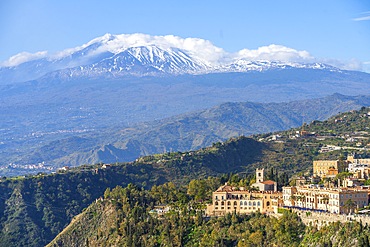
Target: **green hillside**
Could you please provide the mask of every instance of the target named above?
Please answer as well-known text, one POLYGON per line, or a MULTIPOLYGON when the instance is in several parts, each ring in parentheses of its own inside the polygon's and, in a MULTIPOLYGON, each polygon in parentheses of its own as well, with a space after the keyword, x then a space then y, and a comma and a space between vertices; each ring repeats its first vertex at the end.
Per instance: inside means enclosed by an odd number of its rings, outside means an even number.
POLYGON ((72 246, 187 246, 236 246, 240 247, 265 246, 336 246, 346 247, 355 246, 364 247, 369 245, 370 230, 368 226, 362 226, 359 222, 341 223, 332 223, 318 230, 316 227, 306 226, 300 220, 297 215, 286 211, 279 218, 260 214, 245 215, 229 214, 223 217, 217 217, 208 219, 202 217, 201 212, 196 209, 202 204, 197 204, 193 196, 187 194, 184 190, 179 189, 169 184, 150 190, 142 190, 132 185, 125 188, 118 187, 104 192, 104 197, 91 205, 79 215, 50 243, 47 247, 72 246), (169 211, 163 215, 155 213, 154 206, 162 203, 169 206, 169 211), (158 191, 162 191, 161 197, 156 196, 158 191))
POLYGON ((188 183, 192 179, 218 175, 230 172, 253 171, 253 166, 264 162, 264 153, 275 153, 265 144, 249 138, 241 137, 229 141, 223 144, 219 143, 212 147, 193 152, 181 153, 168 153, 140 158, 137 162, 124 164, 116 164, 109 168, 103 169, 98 166, 84 166, 62 173, 26 177, 8 178, 0 182, 0 246, 42 246, 49 242, 69 223, 71 219, 103 194, 106 188, 112 188, 118 185, 125 186, 129 183, 133 183, 139 186, 149 188, 153 185, 172 181, 178 184, 188 183))
MULTIPOLYGON (((346 154, 347 150, 343 150, 326 153, 318 153, 324 145, 332 144, 339 145, 343 142, 347 145, 357 148, 363 148, 368 144, 367 133, 370 125, 369 108, 362 108, 361 110, 344 113, 323 122, 316 121, 304 126, 304 130, 310 133, 316 132, 307 136, 296 136, 299 129, 294 129, 283 132, 257 135, 252 138, 243 137, 233 138, 223 143, 218 142, 209 147, 196 151, 165 153, 142 157, 131 163, 115 164, 104 169, 99 165, 74 168, 66 172, 47 175, 43 174, 25 177, 3 178, 0 184, 0 246, 41 246, 48 243, 69 224, 73 217, 79 214, 95 200, 103 195, 106 188, 113 188, 118 185, 124 187, 130 183, 148 189, 155 185, 163 184, 170 181, 179 186, 185 185, 193 179, 206 178, 210 176, 220 176, 224 174, 238 173, 240 177, 233 182, 242 183, 247 183, 253 175, 256 167, 266 167, 268 171, 267 178, 276 180, 280 187, 288 183, 291 175, 298 173, 310 173, 313 159, 332 157, 337 158, 346 154), (357 142, 347 142, 348 137, 361 134, 363 147, 359 147, 357 142), (321 139, 320 136, 329 136, 329 132, 333 138, 321 139)), ((359 154, 366 155, 366 150, 358 150, 359 154)))
MULTIPOLYGON (((171 151, 182 151, 195 150, 212 145, 212 143, 226 140, 232 137, 286 130, 290 128, 301 126, 305 122, 310 122, 314 120, 324 120, 336 114, 370 105, 370 96, 348 96, 335 94, 328 97, 280 103, 266 103, 236 102, 226 103, 204 110, 175 116, 157 121, 137 124, 119 128, 105 128, 96 132, 86 133, 76 136, 54 140, 43 140, 41 145, 33 145, 22 154, 25 149, 21 148, 21 144, 15 147, 11 148, 11 152, 18 150, 15 154, 3 152, 4 158, 1 162, 13 162, 21 164, 32 164, 44 161, 55 166, 71 165, 75 166, 86 164, 125 162, 132 161, 141 156, 171 151)), ((0 170, 0 175, 7 176, 11 174, 23 174, 28 171, 16 170, 0 170)), ((41 137, 46 139, 49 135, 41 137)))

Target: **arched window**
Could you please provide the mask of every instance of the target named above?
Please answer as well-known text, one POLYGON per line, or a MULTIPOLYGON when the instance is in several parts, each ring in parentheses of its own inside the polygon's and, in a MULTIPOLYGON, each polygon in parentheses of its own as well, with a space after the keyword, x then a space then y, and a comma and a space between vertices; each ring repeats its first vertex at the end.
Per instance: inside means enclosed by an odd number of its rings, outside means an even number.
POLYGON ((240 205, 242 206, 243 205, 243 201, 240 201, 240 205))
POLYGON ((270 206, 270 202, 268 200, 266 204, 268 206, 270 206))
POLYGON ((216 200, 215 205, 218 205, 218 202, 216 200))
POLYGON ((231 205, 231 203, 232 202, 228 201, 227 205, 231 205))
POLYGON ((221 203, 222 207, 224 205, 224 201, 222 201, 221 203))
POLYGON ((244 201, 244 205, 246 206, 247 205, 247 201, 244 201))
POLYGON ((238 205, 237 204, 236 200, 235 202, 234 200, 234 206, 238 205))

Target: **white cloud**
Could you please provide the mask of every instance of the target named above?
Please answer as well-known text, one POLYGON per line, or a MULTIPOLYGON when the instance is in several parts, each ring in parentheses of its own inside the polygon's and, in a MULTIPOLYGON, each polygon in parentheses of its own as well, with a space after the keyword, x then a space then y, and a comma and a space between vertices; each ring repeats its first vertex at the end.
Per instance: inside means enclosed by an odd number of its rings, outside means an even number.
POLYGON ((31 53, 27 52, 23 52, 15 55, 11 57, 6 61, 2 62, 0 65, 5 67, 9 67, 16 66, 23 63, 30 61, 47 57, 47 51, 40 51, 42 52, 31 53))
POLYGON ((287 62, 310 63, 318 62, 328 64, 342 69, 351 70, 360 70, 369 71, 369 64, 365 64, 355 59, 347 61, 332 59, 321 59, 313 57, 310 53, 304 50, 298 50, 281 45, 272 44, 267 46, 263 46, 256 49, 243 49, 235 53, 229 53, 211 43, 210 41, 198 38, 182 38, 174 35, 156 36, 146 35, 148 34, 135 33, 137 34, 123 34, 117 35, 107 34, 94 39, 87 43, 77 47, 66 49, 57 53, 50 55, 45 51, 34 53, 22 52, 12 57, 8 60, 0 64, 0 66, 16 66, 22 63, 42 58, 50 60, 59 59, 63 58, 92 45, 97 45, 88 51, 77 63, 81 63, 81 61, 88 61, 89 57, 104 52, 119 53, 130 47, 135 47, 149 45, 155 45, 163 49, 178 48, 184 50, 191 56, 207 64, 225 64, 240 59, 252 61, 263 60, 287 62))
POLYGON ((272 45, 260 47, 254 50, 245 49, 241 50, 235 54, 236 58, 241 58, 251 60, 269 60, 289 62, 311 62, 315 59, 306 51, 299 51, 285 46, 272 44, 272 45))
POLYGON ((370 20, 370 15, 368 16, 366 16, 352 19, 355 21, 365 21, 370 20))
POLYGON ((368 62, 363 62, 363 71, 369 73, 370 73, 370 61, 366 61, 368 62))
POLYGON ((178 48, 184 50, 188 52, 192 55, 206 61, 213 62, 217 61, 227 53, 222 49, 213 45, 210 41, 202 39, 196 38, 183 38, 176 36, 172 35, 160 36, 154 36, 143 34, 137 33, 135 34, 129 34, 113 35, 107 34, 99 38, 95 39, 88 43, 89 44, 97 42, 102 42, 103 45, 98 48, 95 52, 98 53, 108 51, 113 53, 117 53, 122 51, 130 47, 134 47, 150 45, 156 45, 163 49, 178 48))
POLYGON ((107 34, 91 41, 87 44, 91 44, 97 42, 102 42, 103 45, 98 48, 95 52, 98 53, 106 51, 117 53, 131 47, 150 45, 156 45, 163 49, 178 48, 186 51, 191 55, 196 57, 204 61, 212 63, 221 63, 232 60, 242 58, 252 60, 274 60, 294 62, 307 62, 313 60, 313 57, 306 51, 298 51, 294 49, 279 45, 274 45, 264 46, 254 50, 244 49, 236 53, 232 54, 226 52, 221 48, 214 46, 210 41, 197 38, 182 38, 174 35, 158 36, 154 36, 136 33, 138 34, 129 34, 113 35, 107 34))
POLYGON ((354 18, 351 20, 356 21, 366 21, 370 20, 370 12, 365 12, 361 13, 362 16, 360 17, 354 18))
POLYGON ((364 63, 356 59, 351 59, 346 61, 342 60, 334 59, 317 59, 322 63, 329 64, 340 69, 347 70, 363 71, 364 67, 364 63))

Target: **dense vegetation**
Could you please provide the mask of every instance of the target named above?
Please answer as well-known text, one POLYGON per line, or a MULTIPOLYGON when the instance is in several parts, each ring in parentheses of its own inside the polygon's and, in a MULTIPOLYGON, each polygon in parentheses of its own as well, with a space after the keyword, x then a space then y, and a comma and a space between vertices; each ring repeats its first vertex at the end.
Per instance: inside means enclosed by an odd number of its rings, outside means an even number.
POLYGON ((343 246, 354 246, 363 247, 370 246, 369 240, 370 238, 370 227, 367 225, 363 226, 361 223, 354 221, 356 222, 342 223, 338 222, 332 223, 319 229, 319 230, 315 227, 307 227, 305 235, 301 245, 310 247, 319 246, 329 246, 327 247, 336 246, 340 247, 343 246))
MULTIPOLYGON (((150 188, 154 185, 162 184, 170 180, 178 184, 185 184, 196 178, 220 175, 225 173, 254 172, 254 167, 263 165, 265 167, 269 166, 268 159, 272 157, 284 155, 283 148, 278 151, 268 144, 261 143, 249 138, 241 137, 222 143, 216 143, 211 147, 192 152, 180 153, 167 153, 144 157, 133 163, 113 165, 109 168, 103 169, 98 165, 94 166, 84 166, 72 169, 67 172, 48 175, 42 174, 35 176, 3 179, 0 183, 0 246, 40 246, 45 244, 55 237, 73 218, 98 197, 102 196, 106 188, 113 188, 118 185, 124 186, 129 183, 133 183, 141 187, 150 188)), ((288 173, 271 173, 282 183, 288 181, 289 174, 295 172, 296 167, 288 173)), ((233 176, 233 182, 240 182, 244 179, 233 176)), ((276 163, 285 167, 295 167, 291 163, 287 165, 276 163)), ((249 177, 244 173, 243 177, 249 177)))
POLYGON ((162 216, 150 212, 154 205, 161 203, 153 191, 140 190, 134 186, 130 185, 125 188, 117 187, 111 191, 107 190, 104 195, 104 200, 94 203, 54 240, 49 246, 237 246, 299 246, 305 228, 296 215, 286 212, 280 219, 260 214, 245 215, 229 214, 224 217, 207 219, 202 217, 202 213, 198 208, 192 197, 174 188, 170 189, 172 196, 166 196, 166 192, 162 194, 161 199, 171 206, 171 210, 162 216))
MULTIPOLYGON (((42 174, 36 176, 9 178, 3 178, 0 184, 0 246, 41 246, 46 244, 50 241, 79 213, 96 199, 102 196, 107 188, 113 188, 119 185, 124 187, 131 182, 140 188, 151 189, 150 195, 143 206, 142 213, 157 203, 166 203, 176 201, 184 203, 204 201, 216 187, 226 181, 236 185, 247 186, 253 181, 253 175, 256 167, 267 167, 267 178, 276 180, 280 186, 288 184, 292 174, 301 173, 310 173, 313 159, 320 157, 318 150, 328 141, 332 142, 335 138, 321 141, 314 136, 291 138, 298 130, 292 130, 284 132, 276 133, 282 137, 277 141, 271 141, 272 133, 255 136, 251 139, 245 137, 233 138, 223 143, 215 143, 210 147, 195 151, 166 153, 142 157, 135 162, 123 164, 115 164, 103 170, 100 165, 79 167, 66 172, 48 175, 42 174), (174 185, 181 186, 189 183, 189 188, 181 193, 171 193, 174 185), (229 174, 212 183, 207 180, 193 180, 213 176, 219 176, 225 173, 229 174), (153 186, 163 184, 171 180, 175 184, 166 190, 162 191, 163 187, 153 186), (172 195, 173 199, 161 198, 161 194, 172 195)), ((339 123, 335 118, 322 122, 314 122, 305 126, 306 130, 313 131, 320 135, 329 131, 339 137, 345 133, 351 133, 368 130, 369 123, 368 108, 363 109, 349 113, 339 123), (359 125, 354 124, 359 121, 359 125)), ((244 216, 236 216, 241 225, 254 219, 244 216)), ((234 244, 239 244, 237 234, 227 240, 234 244)), ((111 201, 108 193, 101 207, 111 207, 106 202, 111 201)), ((345 154, 341 151, 334 156, 337 158, 345 154)), ((193 221, 194 212, 189 212, 189 217, 193 221)), ((202 222, 203 229, 207 229, 207 222, 202 222)), ((182 239, 181 242, 191 243, 191 239, 186 240, 182 239)), ((217 225, 218 220, 212 219, 213 224, 217 225)), ((117 227, 116 234, 123 234, 117 227)), ((201 236, 206 233, 195 233, 201 236)), ((137 189, 141 193, 148 193, 137 189)), ((191 226, 196 223, 190 221, 191 226)))
MULTIPOLYGON (((362 226, 359 222, 341 223, 332 223, 319 229, 311 226, 305 226, 295 214, 285 210, 280 217, 275 217, 264 215, 258 213, 249 215, 229 214, 223 217, 211 218, 202 217, 201 206, 192 195, 186 194, 183 188, 177 189, 171 182, 162 186, 157 186, 151 190, 143 190, 131 185, 125 188, 120 187, 105 191, 103 199, 97 201, 87 208, 83 213, 76 217, 72 223, 48 245, 49 247, 66 246, 211 246, 313 246, 338 246, 342 247, 353 246, 364 247, 369 245, 370 230, 368 226, 362 226), (157 205, 164 205, 171 207, 169 211, 163 214, 156 214, 152 209, 157 205)), ((218 179, 209 179, 203 183, 210 184, 218 179)))

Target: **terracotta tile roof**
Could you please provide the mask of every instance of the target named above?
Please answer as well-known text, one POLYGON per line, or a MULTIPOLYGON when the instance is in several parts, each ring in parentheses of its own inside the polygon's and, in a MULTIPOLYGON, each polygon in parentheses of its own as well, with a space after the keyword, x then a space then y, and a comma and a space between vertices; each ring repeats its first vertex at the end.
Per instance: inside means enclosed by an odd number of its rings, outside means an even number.
POLYGON ((274 185, 275 183, 275 182, 271 180, 267 180, 260 183, 262 183, 268 185, 274 185))

